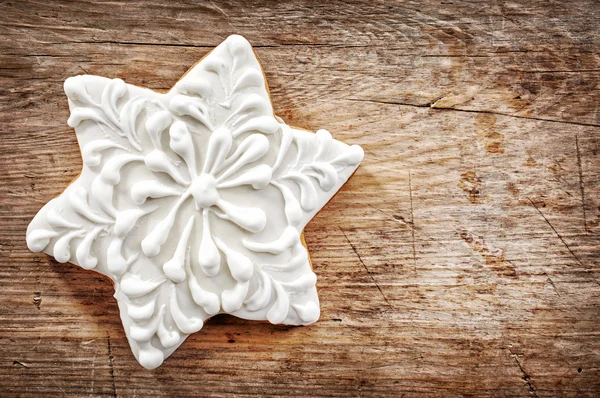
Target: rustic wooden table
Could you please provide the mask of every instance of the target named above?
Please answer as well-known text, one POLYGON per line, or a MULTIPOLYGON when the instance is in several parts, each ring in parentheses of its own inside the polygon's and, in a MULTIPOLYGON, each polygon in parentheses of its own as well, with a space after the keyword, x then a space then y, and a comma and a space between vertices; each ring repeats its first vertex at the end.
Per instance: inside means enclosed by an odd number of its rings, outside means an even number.
POLYGON ((182 3, 37 1, 0 1, 0 396, 215 396, 228 395, 357 396, 598 396, 600 392, 600 107, 600 3, 592 1, 392 2, 373 1, 329 2, 282 1, 182 3), (123 78, 126 82, 159 90, 168 89, 196 61, 231 33, 247 36, 263 63, 277 114, 291 124, 313 130, 326 127, 339 139, 364 146, 367 156, 355 176, 307 227, 306 238, 318 280, 323 313, 319 322, 309 327, 285 327, 218 316, 192 337, 156 371, 146 371, 134 360, 123 332, 110 281, 98 275, 27 250, 24 235, 27 224, 42 205, 63 190, 82 168, 74 131, 67 126, 68 110, 61 83, 69 76, 86 73, 123 78))

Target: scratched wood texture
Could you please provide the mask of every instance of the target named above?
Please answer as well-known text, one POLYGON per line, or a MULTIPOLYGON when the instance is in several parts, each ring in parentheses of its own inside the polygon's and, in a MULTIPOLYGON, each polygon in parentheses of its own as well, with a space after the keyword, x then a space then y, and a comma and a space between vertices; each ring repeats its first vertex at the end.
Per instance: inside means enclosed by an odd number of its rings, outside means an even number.
POLYGON ((458 1, 384 2, 372 0, 341 2, 266 1, 234 3, 11 1, 0 1, 0 396, 279 396, 410 397, 414 396, 591 397, 600 395, 600 110, 600 3, 593 1, 458 1), (27 250, 24 236, 27 224, 43 204, 61 192, 80 170, 81 162, 74 131, 67 126, 68 110, 61 83, 69 76, 86 73, 122 78, 130 83, 158 90, 169 89, 192 64, 233 32, 247 36, 263 63, 276 112, 290 124, 310 129, 328 128, 337 138, 364 146, 366 158, 354 177, 305 229, 322 303, 321 321, 310 327, 286 327, 217 316, 155 371, 146 371, 135 362, 122 329, 111 283, 98 275, 27 250))

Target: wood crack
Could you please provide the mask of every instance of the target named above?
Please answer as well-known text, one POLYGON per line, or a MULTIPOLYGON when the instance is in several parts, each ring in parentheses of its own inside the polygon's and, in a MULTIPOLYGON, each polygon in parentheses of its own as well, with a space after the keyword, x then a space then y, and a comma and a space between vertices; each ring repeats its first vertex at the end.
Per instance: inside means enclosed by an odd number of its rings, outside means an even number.
POLYGON ((517 365, 523 375, 521 378, 525 382, 534 398, 539 398, 539 396, 531 379, 531 378, 525 370, 521 364, 519 360, 517 355, 513 353, 510 349, 508 349, 511 354, 512 357, 514 358, 517 365))
POLYGON ((571 254, 576 261, 583 267, 583 264, 568 245, 563 238, 549 221, 530 198, 528 198, 528 200, 554 232, 563 244, 571 254))
POLYGON ((110 334, 107 332, 107 346, 109 363, 111 379, 112 380, 113 396, 115 398, 117 398, 117 395, 115 377, 113 361, 112 349, 111 344, 110 334))
POLYGON ((406 221, 404 217, 399 215, 391 215, 385 212, 379 208, 374 206, 371 204, 367 203, 368 206, 372 208, 381 213, 392 220, 400 223, 415 232, 425 237, 431 241, 438 243, 441 247, 448 248, 444 243, 428 234, 424 232, 420 229, 415 226, 412 221, 406 221))
POLYGON ((577 159, 579 179, 579 185, 581 197, 582 205, 583 218, 584 230, 587 234, 587 224, 585 204, 585 192, 584 188, 582 171, 581 158, 580 150, 578 141, 578 137, 579 136, 575 135, 575 139, 577 159))
POLYGON ((342 233, 355 254, 362 265, 369 276, 373 283, 379 291, 382 297, 389 307, 390 309, 394 309, 394 308, 387 298, 383 292, 381 288, 374 278, 371 272, 362 259, 355 246, 349 239, 347 235, 343 229, 338 224, 338 227, 342 233))
POLYGON ((24 368, 30 368, 29 364, 26 363, 21 361, 15 360, 13 360, 13 365, 18 365, 24 368))
POLYGON ((410 210, 411 220, 411 225, 414 227, 409 229, 411 229, 412 241, 412 249, 414 267, 416 272, 416 267, 417 263, 416 258, 415 237, 414 224, 413 198, 412 191, 412 187, 411 172, 409 169, 409 177, 408 181, 409 185, 410 210))
POLYGON ((546 272, 544 272, 544 274, 547 278, 548 283, 550 284, 557 295, 559 297, 561 296, 557 288, 554 283, 554 282, 546 272))
POLYGON ((126 45, 151 46, 166 47, 178 47, 193 48, 212 49, 216 46, 212 45, 198 45, 182 43, 162 43, 144 42, 128 41, 106 40, 96 40, 92 41, 76 41, 61 43, 50 43, 53 44, 103 44, 126 45))
MULTIPOLYGON (((587 268, 572 250, 563 238, 549 221, 541 211, 530 198, 527 198, 532 205, 542 217, 554 232, 572 256, 582 268, 584 268, 588 273, 590 272, 587 268)), ((600 286, 600 282, 599 282, 591 275, 590 275, 594 282, 600 286)))
MULTIPOLYGON (((102 44, 125 45, 147 46, 170 47, 198 48, 212 50, 220 43, 202 45, 204 44, 199 45, 187 43, 164 43, 150 42, 130 41, 108 40, 82 40, 78 41, 54 42, 48 44, 102 44)), ((324 47, 347 48, 370 48, 373 46, 361 44, 328 43, 278 43, 276 44, 260 44, 252 45, 253 48, 273 48, 296 47, 324 47)))
POLYGON ((468 113, 487 114, 502 116, 520 119, 557 123, 588 127, 600 127, 600 124, 577 122, 570 121, 549 119, 540 117, 523 116, 507 113, 485 110, 463 109, 450 107, 446 108, 439 107, 433 108, 431 105, 436 102, 439 98, 433 101, 426 103, 418 104, 396 101, 390 101, 366 99, 349 98, 345 101, 358 102, 363 102, 374 103, 422 108, 428 108, 435 111, 452 111, 468 113))
POLYGON ((42 299, 41 297, 41 293, 40 291, 36 291, 34 292, 33 293, 33 303, 35 307, 40 311, 42 299))
POLYGON ((515 72, 524 73, 585 73, 600 72, 600 69, 582 69, 580 70, 515 70, 515 72))
POLYGON ((381 104, 396 105, 413 107, 426 108, 430 108, 433 103, 437 100, 431 102, 420 104, 409 103, 397 101, 385 100, 362 99, 354 98, 347 98, 346 101, 357 102, 377 103, 381 104))

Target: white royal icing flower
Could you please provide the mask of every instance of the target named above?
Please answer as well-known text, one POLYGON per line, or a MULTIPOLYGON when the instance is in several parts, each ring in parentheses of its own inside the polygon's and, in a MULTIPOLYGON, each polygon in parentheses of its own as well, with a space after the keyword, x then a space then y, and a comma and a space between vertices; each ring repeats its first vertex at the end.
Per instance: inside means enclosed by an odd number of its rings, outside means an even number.
POLYGON ((69 78, 64 84, 71 112, 68 124, 76 129, 84 164, 82 174, 62 194, 44 206, 28 227, 27 242, 31 251, 44 251, 62 262, 70 262, 109 276, 113 280, 126 334, 136 358, 145 368, 157 368, 189 335, 201 329, 205 320, 221 312, 244 318, 296 325, 315 323, 320 314, 314 274, 300 236, 305 225, 353 173, 364 156, 361 148, 336 141, 323 129, 314 134, 290 127, 274 116, 262 70, 248 42, 240 36, 231 36, 188 72, 168 93, 162 94, 126 84, 121 80, 86 75, 69 78))

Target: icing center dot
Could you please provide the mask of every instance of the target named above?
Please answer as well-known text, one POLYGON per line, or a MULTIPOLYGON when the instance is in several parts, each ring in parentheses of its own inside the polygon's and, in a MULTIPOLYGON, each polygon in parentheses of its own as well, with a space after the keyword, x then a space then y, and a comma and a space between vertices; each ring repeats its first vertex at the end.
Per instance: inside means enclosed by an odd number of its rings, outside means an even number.
POLYGON ((205 173, 195 178, 189 189, 195 200, 197 209, 208 208, 216 204, 220 198, 217 189, 217 183, 215 179, 212 175, 205 173))

